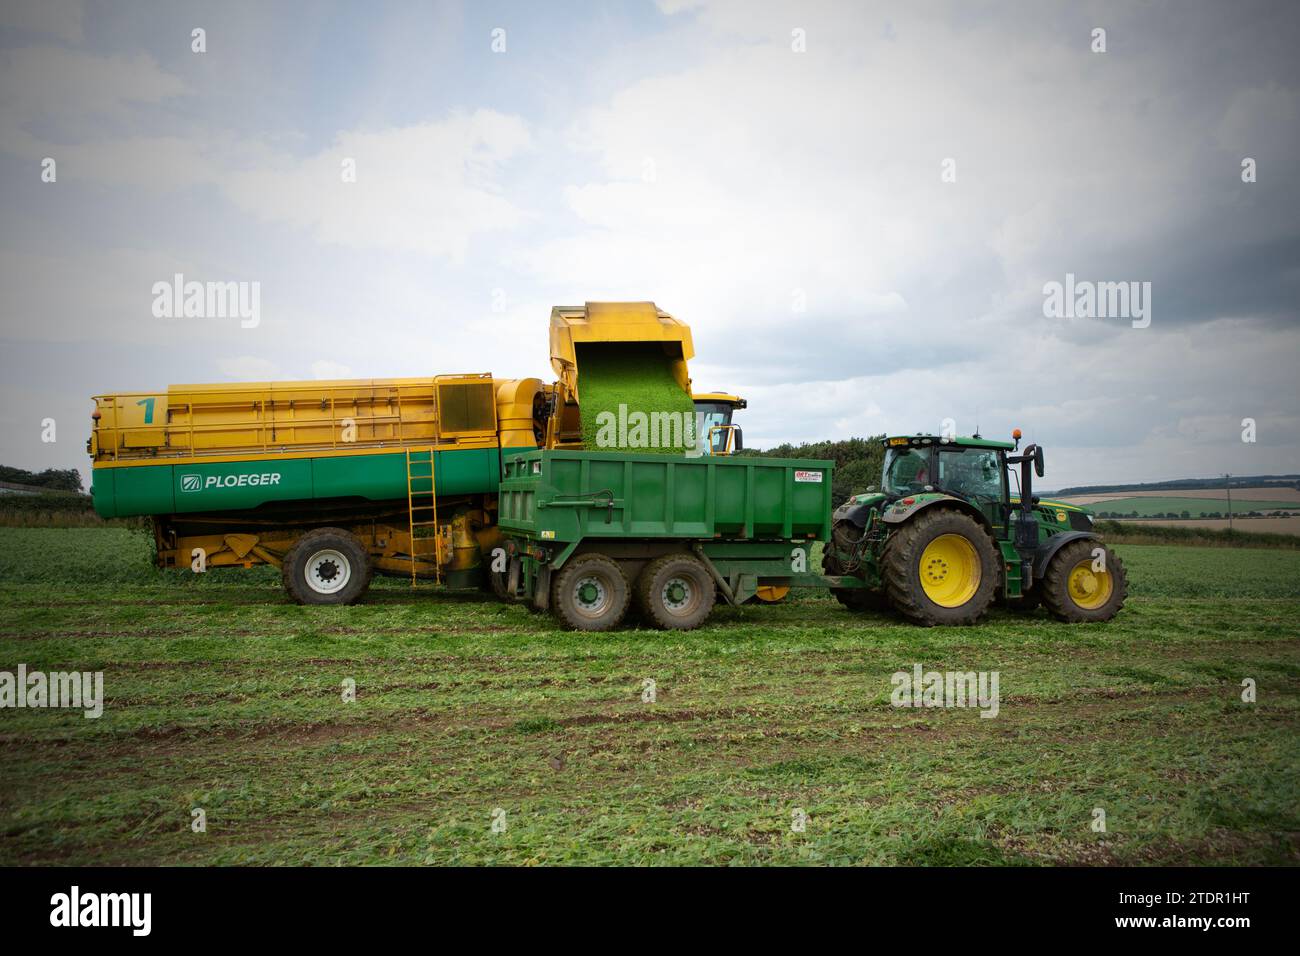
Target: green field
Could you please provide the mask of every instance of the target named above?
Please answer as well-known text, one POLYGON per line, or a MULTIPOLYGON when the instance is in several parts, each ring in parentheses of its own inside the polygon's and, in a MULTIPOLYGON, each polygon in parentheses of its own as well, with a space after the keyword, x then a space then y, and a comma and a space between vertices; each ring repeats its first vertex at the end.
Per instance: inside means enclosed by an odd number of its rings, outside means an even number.
POLYGON ((121 529, 0 529, 0 669, 103 670, 107 708, 99 721, 65 710, 0 710, 0 864, 285 863, 1279 864, 1296 862, 1300 844, 1300 554, 1286 551, 1119 546, 1132 583, 1129 605, 1110 625, 1067 625, 997 610, 980 627, 920 629, 877 615, 853 616, 821 594, 777 606, 719 610, 708 627, 686 635, 633 629, 599 637, 560 632, 548 618, 472 596, 412 595, 401 581, 383 582, 363 607, 306 609, 284 603, 274 571, 162 575, 147 566, 147 538, 121 529), (1002 706, 995 720, 970 709, 903 709, 890 706, 890 675, 918 663, 931 670, 999 670, 1002 706), (1258 703, 1241 702, 1241 679, 1257 681, 1258 703), (191 831, 192 809, 206 812, 207 833, 191 831), (1092 831, 1094 808, 1105 810, 1107 833, 1092 831), (790 829, 796 808, 808 814, 804 833, 790 829), (356 681, 356 702, 341 700, 341 684, 356 681), (655 703, 641 700, 647 678, 658 686, 655 703), (491 829, 496 809, 504 810, 505 832, 491 829))
MULTIPOLYGON (((1178 497, 1138 496, 1096 502, 1085 506, 1099 513, 1115 513, 1126 515, 1136 512, 1139 517, 1148 517, 1170 513, 1177 514, 1187 511, 1190 517, 1195 518, 1210 514, 1226 515, 1228 504, 1225 499, 1178 497)), ((1234 498, 1232 502, 1233 514, 1241 514, 1252 511, 1267 512, 1282 510, 1293 512, 1300 511, 1300 502, 1290 501, 1239 499, 1234 498)))

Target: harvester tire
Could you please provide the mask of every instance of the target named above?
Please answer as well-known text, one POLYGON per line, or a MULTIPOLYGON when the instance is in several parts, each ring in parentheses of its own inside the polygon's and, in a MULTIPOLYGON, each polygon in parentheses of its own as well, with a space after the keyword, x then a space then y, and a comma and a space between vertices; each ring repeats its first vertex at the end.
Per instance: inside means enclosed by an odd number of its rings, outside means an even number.
POLYGON ((624 618, 630 602, 630 587, 619 565, 610 558, 593 552, 572 558, 553 578, 550 607, 553 614, 561 623, 575 630, 590 631, 606 631, 618 626, 624 618))
POLYGON ((1120 558, 1095 539, 1080 539, 1064 545, 1053 557, 1044 576, 1036 586, 1049 613, 1059 620, 1072 623, 1109 621, 1122 609, 1127 593, 1126 571, 1120 558), (1104 563, 1101 570, 1095 568, 1097 557, 1093 552, 1100 547, 1104 563))
POLYGON ((293 600, 303 605, 346 605, 356 603, 366 592, 371 581, 373 570, 367 550, 357 537, 344 529, 323 528, 308 532, 300 537, 285 557, 281 568, 283 586, 293 600))
POLYGON ((992 541, 981 525, 970 516, 951 508, 929 508, 889 535, 882 554, 882 571, 886 592, 894 607, 909 620, 921 626, 974 624, 989 607, 999 582, 999 560, 992 541))
MULTIPOLYGON (((832 588, 831 593, 847 609, 858 612, 873 611, 888 611, 891 607, 888 597, 882 589, 860 589, 832 588)), ((828 544, 840 548, 853 547, 861 537, 863 530, 849 520, 840 520, 833 526, 832 539, 828 544)), ((840 576, 846 573, 833 547, 828 547, 823 549, 822 568, 824 574, 840 576)))
POLYGON ((638 609, 648 621, 663 630, 691 630, 701 625, 711 615, 716 599, 716 585, 708 571, 698 559, 682 554, 666 554, 648 563, 638 577, 634 589, 634 598, 638 609))

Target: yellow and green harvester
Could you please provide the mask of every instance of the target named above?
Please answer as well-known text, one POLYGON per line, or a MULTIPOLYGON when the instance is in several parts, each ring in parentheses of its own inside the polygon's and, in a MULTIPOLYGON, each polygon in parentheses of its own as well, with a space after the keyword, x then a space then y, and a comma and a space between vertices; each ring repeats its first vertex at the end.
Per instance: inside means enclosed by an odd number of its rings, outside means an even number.
MULTIPOLYGON (((538 449, 581 448, 580 359, 584 345, 651 347, 690 398, 687 363, 694 354, 689 327, 650 303, 590 303, 551 311, 550 350, 557 381, 496 377, 490 373, 440 374, 420 378, 173 385, 156 392, 96 395, 88 451, 92 459, 94 508, 105 518, 148 516, 153 522, 159 566, 202 568, 280 566, 288 593, 303 603, 351 603, 363 594, 373 572, 408 575, 461 588, 486 581, 484 559, 496 543, 498 490, 506 455, 538 449)), ((721 452, 732 448, 731 412, 745 403, 735 396, 711 395, 700 403, 721 452)))

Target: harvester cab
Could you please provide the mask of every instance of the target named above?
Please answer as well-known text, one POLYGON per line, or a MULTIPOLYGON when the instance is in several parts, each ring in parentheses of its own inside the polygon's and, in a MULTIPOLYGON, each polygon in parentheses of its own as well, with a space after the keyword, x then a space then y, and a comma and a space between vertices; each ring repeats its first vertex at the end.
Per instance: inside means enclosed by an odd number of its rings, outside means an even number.
POLYGON ((735 410, 747 408, 747 401, 739 396, 721 392, 694 393, 693 398, 696 416, 696 433, 699 453, 703 455, 729 455, 743 449, 742 427, 733 423, 733 414, 735 410))
POLYGON ((1030 443, 1020 454, 1020 431, 1015 430, 1012 443, 981 438, 926 435, 891 436, 885 439, 881 490, 853 496, 835 511, 831 540, 824 552, 823 567, 827 574, 850 574, 865 579, 866 588, 836 590, 837 599, 852 609, 893 607, 920 624, 969 624, 977 620, 995 599, 1014 609, 1032 610, 1042 604, 1055 616, 1066 621, 1108 621, 1121 608, 1127 587, 1122 562, 1097 540, 1090 510, 1069 503, 1043 500, 1033 493, 1033 478, 1044 476, 1043 448, 1030 443))

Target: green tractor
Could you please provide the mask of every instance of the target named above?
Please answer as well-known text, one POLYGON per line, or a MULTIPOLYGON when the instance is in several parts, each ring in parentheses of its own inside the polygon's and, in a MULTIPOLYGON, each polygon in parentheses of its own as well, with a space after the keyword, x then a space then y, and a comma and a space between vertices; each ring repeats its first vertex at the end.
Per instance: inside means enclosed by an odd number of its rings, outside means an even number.
POLYGON ((1041 499, 1032 492, 1033 478, 1044 476, 1043 448, 1030 444, 1020 454, 1020 429, 1012 442, 924 435, 885 437, 882 488, 852 497, 833 513, 832 540, 826 543, 822 569, 828 574, 861 577, 868 587, 834 589, 839 601, 852 610, 895 610, 921 626, 974 624, 995 600, 1013 609, 1031 611, 1042 604, 1055 618, 1070 622, 1108 621, 1118 613, 1126 597, 1126 575, 1121 560, 1099 541, 1089 509, 1041 499))

